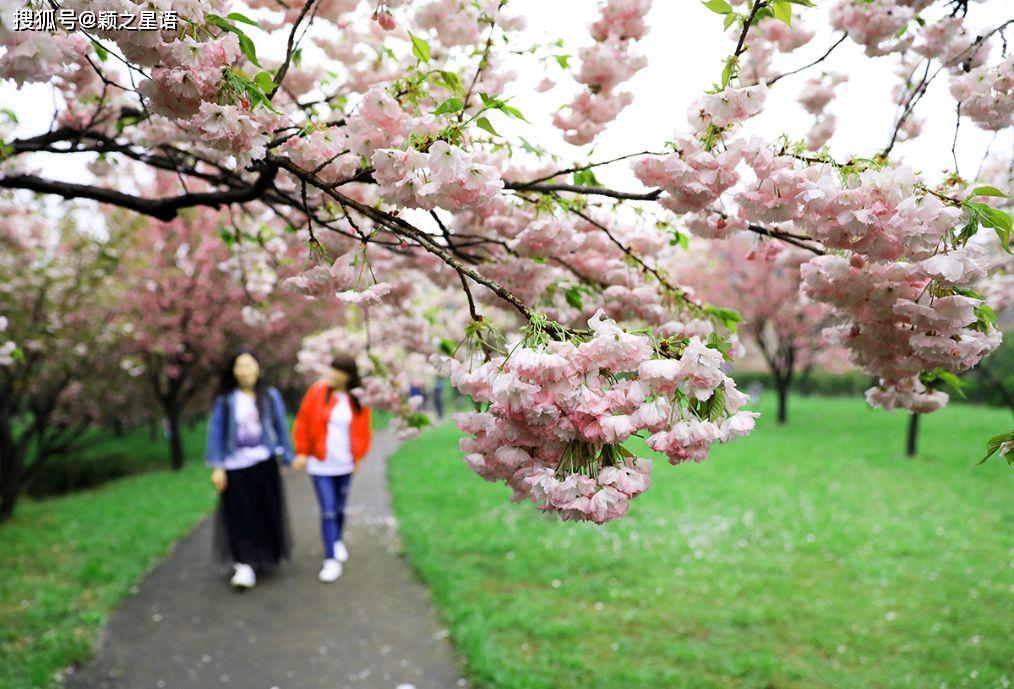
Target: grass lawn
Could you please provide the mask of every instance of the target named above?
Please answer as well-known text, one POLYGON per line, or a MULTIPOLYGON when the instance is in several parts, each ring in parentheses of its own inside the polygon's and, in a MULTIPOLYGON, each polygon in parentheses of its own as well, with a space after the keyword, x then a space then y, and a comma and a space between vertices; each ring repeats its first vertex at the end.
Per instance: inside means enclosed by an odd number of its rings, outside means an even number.
MULTIPOLYGON (((181 472, 156 471, 111 482, 97 489, 39 502, 23 497, 10 521, 0 526, 0 686, 4 689, 48 688, 58 672, 69 665, 87 660, 107 615, 155 562, 213 506, 215 498, 203 461, 204 425, 189 430, 185 440, 190 461, 181 472)), ((151 443, 143 433, 127 435, 123 447, 111 440, 109 447, 119 453, 139 453, 169 465, 163 439, 151 443)))
POLYGON ((664 689, 703 688, 811 689, 1005 687, 1014 679, 1014 539, 1009 530, 1014 514, 1014 476, 1002 460, 976 468, 987 438, 1010 427, 1010 412, 957 404, 922 419, 921 455, 912 461, 902 457, 906 415, 872 410, 856 399, 793 398, 787 428, 774 425, 773 396, 766 396, 760 428, 750 437, 716 449, 705 464, 675 467, 657 460, 651 490, 633 501, 628 517, 602 527, 551 520, 528 504, 509 504, 507 487, 485 483, 465 466, 455 445, 460 434, 450 425, 437 428, 399 450, 389 467, 395 504, 409 557, 429 586, 478 687, 505 689, 664 689))

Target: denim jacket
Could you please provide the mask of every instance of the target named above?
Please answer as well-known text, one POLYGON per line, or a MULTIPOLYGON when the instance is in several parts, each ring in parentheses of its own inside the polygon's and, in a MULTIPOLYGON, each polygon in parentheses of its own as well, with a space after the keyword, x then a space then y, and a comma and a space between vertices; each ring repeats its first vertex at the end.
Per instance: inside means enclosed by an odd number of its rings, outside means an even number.
MULTIPOLYGON (((216 396, 209 422, 205 459, 210 467, 220 467, 236 447, 235 397, 232 393, 216 396)), ((276 388, 270 386, 266 392, 266 408, 260 409, 260 414, 264 444, 287 465, 291 463, 293 458, 293 451, 289 434, 284 403, 280 394, 276 388)))

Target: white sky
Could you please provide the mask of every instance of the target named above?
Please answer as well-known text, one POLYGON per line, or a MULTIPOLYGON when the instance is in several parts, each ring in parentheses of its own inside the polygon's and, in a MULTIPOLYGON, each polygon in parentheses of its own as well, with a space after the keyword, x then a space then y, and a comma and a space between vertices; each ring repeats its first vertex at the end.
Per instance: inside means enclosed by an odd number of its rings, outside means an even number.
MULTIPOLYGON (((652 32, 639 44, 650 64, 625 86, 635 94, 635 101, 604 134, 590 155, 563 143, 550 121, 553 112, 572 97, 578 87, 553 63, 546 72, 521 73, 506 92, 534 125, 510 122, 494 113, 494 124, 503 134, 517 133, 563 156, 565 162, 591 159, 600 160, 641 150, 657 150, 676 131, 685 127, 687 106, 718 79, 723 59, 732 49, 732 41, 721 33, 721 18, 693 0, 655 0, 650 19, 652 32), (535 93, 534 86, 546 75, 559 82, 559 86, 546 94, 535 93)), ((782 80, 770 91, 765 112, 750 122, 748 128, 771 140, 784 131, 802 139, 813 120, 794 100, 799 88, 810 73, 822 69, 846 72, 850 77, 829 109, 838 115, 838 129, 829 146, 839 160, 854 155, 870 155, 883 147, 890 135, 895 109, 889 94, 895 82, 896 57, 866 58, 855 44, 847 40, 830 58, 815 69, 782 80)), ((956 116, 947 88, 947 78, 943 74, 935 81, 916 112, 926 119, 923 135, 913 142, 900 143, 895 150, 933 181, 942 169, 952 167, 950 150, 956 116)), ((540 41, 560 37, 566 42, 563 51, 572 55, 591 41, 587 28, 597 14, 594 0, 511 0, 511 11, 527 16, 529 28, 523 40, 540 41)), ((18 132, 23 137, 47 130, 53 105, 49 87, 34 84, 17 92, 9 82, 0 84, 0 106, 15 109, 23 123, 18 132)), ((1014 135, 1010 130, 995 138, 964 119, 960 129, 958 152, 962 174, 973 174, 991 143, 994 151, 1012 151, 1014 135)), ((822 54, 834 40, 828 29, 820 30, 825 10, 819 7, 805 12, 810 18, 806 25, 818 29, 817 37, 791 55, 776 57, 775 71, 802 66, 822 54)), ((1011 12, 1008 0, 988 0, 971 4, 969 23, 975 29, 989 29, 1003 22, 1011 12)), ((82 161, 68 162, 65 156, 54 156, 42 163, 44 174, 68 181, 88 181, 82 161)), ((626 186, 636 184, 623 162, 598 176, 604 181, 626 186)))

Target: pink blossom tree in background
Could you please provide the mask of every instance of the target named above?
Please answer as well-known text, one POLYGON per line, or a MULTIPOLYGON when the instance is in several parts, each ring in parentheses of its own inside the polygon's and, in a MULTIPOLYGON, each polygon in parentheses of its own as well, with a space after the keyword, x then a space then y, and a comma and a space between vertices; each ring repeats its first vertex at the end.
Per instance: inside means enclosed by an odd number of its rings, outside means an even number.
POLYGON ((206 411, 220 371, 231 355, 242 348, 256 352, 266 376, 293 368, 302 338, 318 324, 306 321, 307 305, 302 302, 285 304, 284 293, 274 293, 277 263, 287 259, 288 246, 267 227, 244 222, 245 233, 232 226, 223 213, 187 211, 171 222, 139 220, 133 215, 132 241, 125 253, 123 277, 131 283, 125 291, 116 316, 124 333, 123 366, 137 379, 145 382, 149 399, 168 426, 171 468, 183 467, 182 427, 188 416, 206 411), (225 230, 227 241, 219 234, 225 230))
MULTIPOLYGON (((49 83, 57 107, 49 129, 4 134, 0 187, 25 204, 28 192, 95 201, 183 228, 177 218, 219 212, 240 230, 248 218, 269 218, 303 255, 291 289, 332 307, 339 323, 356 315, 351 340, 373 364, 365 387, 372 404, 386 405, 412 427, 415 412, 397 392, 419 357, 395 357, 389 351, 433 353, 427 363, 479 406, 459 420, 466 463, 486 479, 506 482, 517 496, 564 517, 602 522, 621 516, 650 483, 651 461, 634 456, 624 443, 635 434, 674 464, 705 459, 711 446, 750 433, 755 417, 723 367, 736 351, 730 333, 738 318, 725 304, 704 304, 676 281, 685 230, 718 243, 745 233, 809 253, 799 265, 803 294, 827 308, 833 337, 877 383, 866 395, 872 405, 928 413, 946 404, 947 394, 926 387, 929 379, 971 368, 1001 342, 992 313, 972 287, 982 279, 990 253, 976 237, 994 232, 1007 252, 1012 220, 995 203, 1006 190, 971 183, 955 169, 932 176, 906 166, 897 143, 920 136, 921 101, 932 81, 947 79, 961 125, 1004 131, 1014 119, 1013 62, 1002 33, 1013 20, 984 25, 974 3, 921 0, 835 0, 817 9, 807 0, 707 0, 716 37, 725 30, 730 49, 709 90, 673 121, 674 137, 650 150, 597 161, 591 147, 637 97, 629 80, 648 63, 638 46, 651 27, 651 0, 605 0, 572 64, 555 43, 531 45, 519 39, 525 22, 505 0, 297 1, 165 0, 149 9, 177 11, 181 21, 150 31, 66 28, 18 31, 14 23, 39 4, 15 2, 0 26, 0 76, 16 84, 49 83), (831 152, 835 114, 858 106, 834 100, 844 69, 835 50, 849 42, 899 72, 894 121, 871 123, 868 149, 831 152), (529 122, 511 97, 533 87, 523 77, 554 63, 571 72, 551 121, 561 141, 535 144, 529 122), (759 124, 767 101, 798 98, 818 119, 812 132, 793 132, 759 124), (93 179, 84 184, 38 168, 36 154, 93 158, 93 179), (404 298, 437 303, 452 290, 463 317, 428 320, 404 298), (812 47, 807 21, 825 23, 836 32, 831 47, 812 47), (597 175, 630 169, 643 187, 602 185, 597 175), (561 142, 581 147, 574 160, 560 160, 561 142), (142 181, 166 171, 172 187, 142 181), (796 75, 821 70, 816 85, 796 75)), ((61 9, 141 12, 149 3, 63 0, 61 9)), ((159 375, 173 375, 193 351, 177 342, 159 375)), ((186 273, 171 254, 149 258, 186 273)), ((186 222, 218 238, 217 224, 186 222)), ((203 255, 194 237, 183 263, 203 255)))
POLYGON ((112 335, 105 326, 114 312, 116 292, 110 279, 117 269, 119 248, 117 238, 98 239, 79 229, 72 213, 53 218, 0 201, 0 423, 0 522, 11 516, 20 491, 43 467, 48 456, 73 448, 88 428, 101 419, 102 409, 88 390, 92 372, 108 371, 107 349, 112 335))
POLYGON ((826 368, 841 369, 845 353, 825 340, 822 333, 828 322, 830 310, 826 305, 810 300, 800 292, 801 276, 799 267, 809 259, 808 253, 790 246, 786 251, 783 244, 741 237, 711 244, 693 255, 699 263, 680 276, 696 289, 696 294, 710 302, 726 304, 736 309, 743 319, 738 331, 746 346, 758 352, 769 370, 778 399, 777 422, 784 424, 788 419, 788 394, 796 375, 818 364, 826 368), (722 280, 715 280, 713 275, 723 275, 722 280))

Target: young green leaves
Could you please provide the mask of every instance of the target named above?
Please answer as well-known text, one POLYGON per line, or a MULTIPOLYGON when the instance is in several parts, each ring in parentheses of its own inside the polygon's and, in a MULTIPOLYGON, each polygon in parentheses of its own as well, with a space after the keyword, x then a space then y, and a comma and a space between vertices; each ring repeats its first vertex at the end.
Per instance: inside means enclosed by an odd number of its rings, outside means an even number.
POLYGON ((1006 194, 992 186, 981 186, 974 189, 961 205, 969 214, 969 220, 957 237, 959 241, 966 242, 976 233, 980 225, 986 227, 994 229, 1005 252, 1012 253, 1010 247, 1010 236, 1012 229, 1012 217, 1006 212, 980 202, 972 201, 973 197, 984 196, 1006 198, 1006 194))

